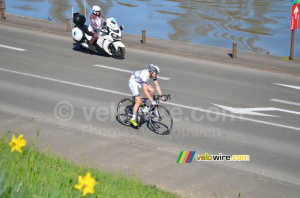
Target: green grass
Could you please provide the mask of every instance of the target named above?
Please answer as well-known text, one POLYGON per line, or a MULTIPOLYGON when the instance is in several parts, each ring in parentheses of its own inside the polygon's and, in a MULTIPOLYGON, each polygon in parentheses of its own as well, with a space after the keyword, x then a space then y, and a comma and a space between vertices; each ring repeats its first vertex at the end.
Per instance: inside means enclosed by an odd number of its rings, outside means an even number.
POLYGON ((285 61, 289 61, 290 59, 291 58, 287 56, 282 59, 285 61))
POLYGON ((49 152, 39 152, 34 144, 30 146, 28 141, 22 153, 16 152, 11 153, 9 143, 8 135, 4 135, 6 136, 0 139, 0 197, 6 198, 21 197, 31 198, 38 197, 52 197, 50 198, 60 197, 67 198, 80 197, 82 193, 73 187, 78 183, 78 176, 80 175, 84 177, 89 170, 92 176, 98 183, 95 187, 95 194, 89 194, 84 197, 120 197, 129 198, 136 197, 140 198, 145 197, 176 197, 175 195, 161 190, 151 185, 145 185, 133 175, 131 179, 124 176, 118 176, 107 173, 94 168, 89 168, 82 166, 78 166, 73 163, 68 162, 65 158, 61 158, 56 155, 49 152))

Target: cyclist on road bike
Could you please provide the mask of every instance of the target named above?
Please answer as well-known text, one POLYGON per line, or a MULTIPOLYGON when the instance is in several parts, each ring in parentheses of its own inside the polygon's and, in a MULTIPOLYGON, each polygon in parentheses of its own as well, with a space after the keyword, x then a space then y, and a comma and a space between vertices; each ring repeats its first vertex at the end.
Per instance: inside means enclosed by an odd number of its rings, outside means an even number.
POLYGON ((136 116, 139 106, 144 103, 141 103, 141 98, 139 92, 139 88, 143 88, 143 91, 145 95, 151 103, 152 105, 156 105, 156 103, 153 99, 152 97, 155 91, 154 88, 147 82, 151 79, 153 79, 156 89, 160 96, 161 95, 162 95, 161 89, 157 80, 157 75, 159 74, 160 70, 158 66, 153 64, 150 64, 149 68, 144 70, 140 70, 133 72, 130 79, 129 80, 129 87, 132 93, 135 98, 135 103, 133 109, 133 113, 132 117, 130 121, 133 126, 139 126, 136 122, 136 116))

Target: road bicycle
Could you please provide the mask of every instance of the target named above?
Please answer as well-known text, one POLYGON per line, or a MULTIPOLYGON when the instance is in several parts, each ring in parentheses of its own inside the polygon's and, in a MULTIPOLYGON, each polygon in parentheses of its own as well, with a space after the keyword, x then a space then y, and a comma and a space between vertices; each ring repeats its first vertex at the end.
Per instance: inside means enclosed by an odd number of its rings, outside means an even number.
MULTIPOLYGON (((137 113, 136 119, 139 128, 146 122, 149 129, 154 132, 159 134, 166 135, 170 133, 173 125, 173 120, 171 115, 169 111, 166 107, 159 105, 160 98, 161 100, 166 101, 170 99, 170 94, 166 95, 153 95, 153 99, 158 105, 152 105, 144 107, 140 106, 137 113)), ((132 117, 132 113, 135 101, 135 97, 133 95, 132 99, 128 98, 124 98, 118 103, 117 110, 117 117, 118 121, 124 125, 129 126, 131 125, 130 120, 132 117)), ((148 101, 148 98, 140 98, 144 101, 148 101)))

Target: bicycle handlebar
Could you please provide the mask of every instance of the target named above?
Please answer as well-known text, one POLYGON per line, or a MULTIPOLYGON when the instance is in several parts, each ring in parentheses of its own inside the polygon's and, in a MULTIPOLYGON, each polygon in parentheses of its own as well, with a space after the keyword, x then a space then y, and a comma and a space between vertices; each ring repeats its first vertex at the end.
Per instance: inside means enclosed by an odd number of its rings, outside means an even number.
MULTIPOLYGON (((159 98, 164 98, 162 100, 164 101, 171 100, 170 94, 166 94, 158 95, 160 94, 156 94, 154 95, 153 96, 153 100, 157 102, 155 103, 159 103, 159 98)), ((133 97, 133 101, 135 101, 135 97, 133 95, 132 99, 133 97)), ((144 100, 148 100, 148 98, 141 98, 144 100)))
POLYGON ((153 95, 153 100, 158 101, 160 97, 161 98, 162 98, 163 101, 171 100, 170 94, 164 94, 160 95, 156 94, 157 95, 153 95))

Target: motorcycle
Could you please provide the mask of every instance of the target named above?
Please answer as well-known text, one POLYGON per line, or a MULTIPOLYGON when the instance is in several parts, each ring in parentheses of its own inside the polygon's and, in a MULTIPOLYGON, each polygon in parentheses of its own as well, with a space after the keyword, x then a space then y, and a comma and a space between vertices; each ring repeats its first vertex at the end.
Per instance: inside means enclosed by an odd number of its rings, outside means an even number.
POLYGON ((121 42, 122 34, 121 32, 124 30, 124 26, 119 26, 114 18, 107 18, 106 23, 102 30, 98 32, 98 38, 94 45, 94 47, 90 46, 89 42, 92 38, 92 37, 88 30, 88 26, 84 24, 86 20, 85 16, 79 14, 78 12, 73 15, 73 22, 75 26, 72 30, 72 36, 74 41, 80 44, 81 48, 97 52, 104 52, 112 56, 117 59, 124 59, 125 53, 125 45, 121 42))

